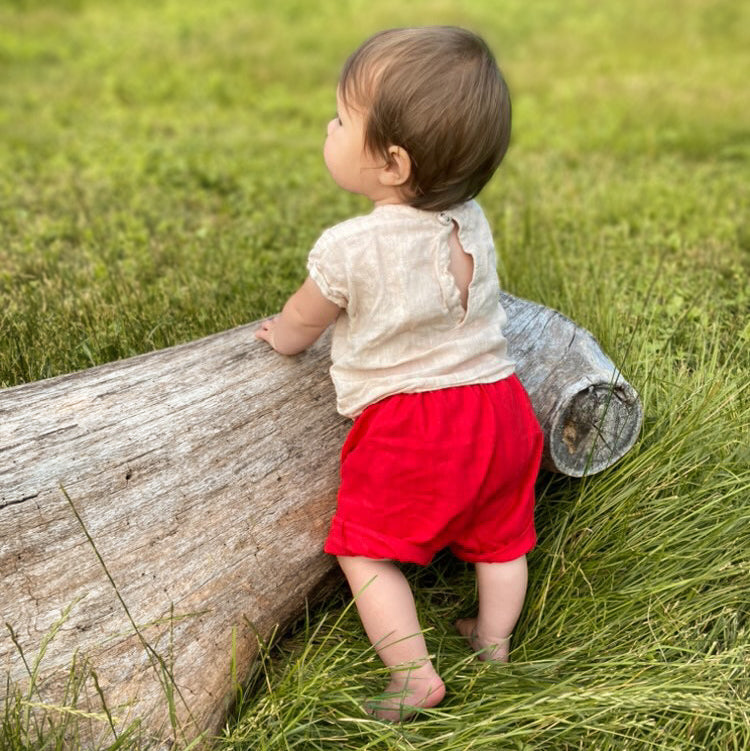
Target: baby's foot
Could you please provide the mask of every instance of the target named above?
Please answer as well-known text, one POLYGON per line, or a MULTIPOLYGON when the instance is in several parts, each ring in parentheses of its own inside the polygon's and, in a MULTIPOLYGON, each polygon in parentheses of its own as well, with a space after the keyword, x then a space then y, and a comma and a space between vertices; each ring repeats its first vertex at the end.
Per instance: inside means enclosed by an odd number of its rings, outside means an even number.
POLYGON ((441 702, 445 695, 445 684, 435 672, 431 678, 418 678, 411 676, 405 680, 397 678, 392 679, 382 694, 369 700, 365 704, 365 710, 371 715, 381 720, 389 722, 400 722, 410 719, 422 709, 434 707, 441 702))
POLYGON ((473 651, 478 653, 477 656, 480 661, 508 662, 510 636, 505 637, 481 634, 478 631, 476 618, 458 619, 455 625, 460 634, 467 639, 473 651))

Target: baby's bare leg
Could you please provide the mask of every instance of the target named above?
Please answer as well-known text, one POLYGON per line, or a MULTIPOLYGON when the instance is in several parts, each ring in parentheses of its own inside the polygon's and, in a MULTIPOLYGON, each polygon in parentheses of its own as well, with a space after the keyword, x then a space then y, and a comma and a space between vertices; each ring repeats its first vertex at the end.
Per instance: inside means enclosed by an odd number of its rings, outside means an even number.
POLYGON ((480 652, 479 659, 507 662, 508 657, 510 638, 521 611, 525 597, 527 582, 527 558, 523 556, 512 561, 500 563, 476 563, 476 569, 479 598, 479 612, 477 618, 463 619, 455 622, 459 632, 467 638, 475 651, 480 652))
POLYGON ((432 665, 421 630, 411 589, 400 569, 392 561, 370 559, 359 557, 338 557, 339 562, 354 595, 357 608, 368 637, 385 665, 391 669, 391 680, 384 692, 384 698, 368 701, 368 710, 378 718, 393 721, 400 721, 414 714, 416 709, 436 706, 445 695, 445 686, 432 665))

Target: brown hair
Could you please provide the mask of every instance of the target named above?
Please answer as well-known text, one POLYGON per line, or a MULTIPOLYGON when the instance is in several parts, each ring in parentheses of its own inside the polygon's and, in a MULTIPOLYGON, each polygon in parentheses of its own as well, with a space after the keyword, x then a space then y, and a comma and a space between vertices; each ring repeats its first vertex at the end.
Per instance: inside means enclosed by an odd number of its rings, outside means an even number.
POLYGON ((511 105, 508 88, 491 52, 485 42, 472 32, 457 27, 437 26, 420 28, 385 30, 368 39, 349 57, 343 69, 339 85, 340 95, 347 106, 363 109, 365 113, 365 148, 374 156, 382 155, 388 160, 388 146, 400 146, 410 155, 411 177, 405 188, 405 200, 414 207, 439 211, 475 197, 492 176, 506 153, 510 141, 511 105))

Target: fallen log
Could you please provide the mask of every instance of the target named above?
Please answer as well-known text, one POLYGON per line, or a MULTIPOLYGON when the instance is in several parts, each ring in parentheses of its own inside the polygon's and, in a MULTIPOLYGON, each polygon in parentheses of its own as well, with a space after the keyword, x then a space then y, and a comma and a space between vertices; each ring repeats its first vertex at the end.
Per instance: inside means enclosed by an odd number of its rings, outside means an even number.
MULTIPOLYGON (((233 694, 232 674, 246 675, 261 639, 300 616, 306 599, 331 575, 335 563, 320 550, 335 503, 339 450, 350 423, 335 413, 334 397, 327 371, 329 336, 296 358, 280 357, 252 337, 253 323, 202 340, 67 375, 0 391, 0 602, 7 631, 0 639, 0 663, 16 686, 26 684, 35 673, 34 704, 62 702, 73 656, 95 670, 99 688, 84 685, 78 706, 98 712, 103 697, 117 727, 139 717, 146 732, 153 738, 191 737, 220 727, 233 694), (172 723, 167 700, 170 685, 174 690, 172 723), (32 662, 44 651, 37 672, 32 662)), ((642 420, 639 399, 587 332, 548 308, 505 295, 510 348, 546 434, 545 465, 576 477, 608 467, 633 445, 642 420)))

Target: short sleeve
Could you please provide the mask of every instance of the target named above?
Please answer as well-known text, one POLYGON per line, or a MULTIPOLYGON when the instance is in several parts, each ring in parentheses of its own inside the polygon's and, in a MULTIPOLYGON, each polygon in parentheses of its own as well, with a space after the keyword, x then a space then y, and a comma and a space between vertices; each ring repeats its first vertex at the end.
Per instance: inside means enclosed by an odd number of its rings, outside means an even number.
POLYGON ((325 232, 311 250, 308 257, 307 266, 308 273, 325 297, 342 308, 346 308, 349 296, 346 268, 343 255, 337 248, 335 244, 330 243, 325 232))

